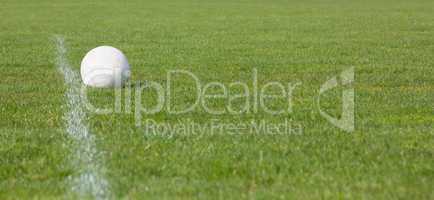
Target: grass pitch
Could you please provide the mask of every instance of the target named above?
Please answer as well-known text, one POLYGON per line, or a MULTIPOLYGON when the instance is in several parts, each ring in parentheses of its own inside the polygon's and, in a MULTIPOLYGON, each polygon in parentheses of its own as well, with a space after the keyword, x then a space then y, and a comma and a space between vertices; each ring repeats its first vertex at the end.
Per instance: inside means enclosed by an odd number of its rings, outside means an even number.
MULTIPOLYGON (((196 75, 204 82, 218 81, 226 84, 236 81, 250 82, 253 68, 258 70, 258 82, 262 84, 270 81, 301 82, 301 86, 294 91, 294 110, 284 115, 270 115, 264 112, 235 115, 211 115, 199 109, 185 115, 171 115, 164 112, 144 117, 141 122, 150 118, 158 122, 175 123, 186 118, 203 125, 212 119, 240 123, 263 119, 276 123, 289 119, 302 125, 303 133, 296 135, 277 135, 236 133, 212 134, 205 130, 198 135, 150 135, 141 127, 136 127, 134 113, 125 112, 106 115, 87 114, 86 122, 96 141, 95 148, 100 152, 111 198, 172 198, 259 199, 280 198, 315 199, 319 198, 402 199, 433 199, 434 161, 434 57, 434 2, 427 0, 405 1, 344 1, 338 0, 316 1, 201 1, 187 0, 154 2, 150 1, 44 1, 3 0, 0 4, 0 64, 1 72, 0 93, 1 116, 0 127, 0 199, 43 198, 83 198, 71 189, 70 179, 82 173, 86 167, 71 164, 73 142, 66 132, 64 114, 67 110, 65 93, 68 89, 55 64, 56 49, 52 35, 64 36, 70 65, 78 72, 81 59, 88 50, 100 45, 110 45, 121 49, 127 56, 132 67, 132 81, 151 80, 165 85, 166 71, 178 69, 188 70, 196 75), (322 83, 351 66, 355 66, 355 131, 349 134, 332 125, 319 114, 314 99, 322 83)), ((94 105, 107 106, 114 102, 113 90, 89 90, 89 96, 94 105)), ((191 82, 181 80, 176 91, 177 101, 181 103, 191 102, 191 82)), ((337 116, 340 112, 339 91, 324 98, 322 107, 337 116)), ((222 108, 226 102, 214 102, 213 107, 222 108)), ((153 95, 142 97, 150 101, 153 95)), ((284 102, 275 102, 280 107, 284 102)))

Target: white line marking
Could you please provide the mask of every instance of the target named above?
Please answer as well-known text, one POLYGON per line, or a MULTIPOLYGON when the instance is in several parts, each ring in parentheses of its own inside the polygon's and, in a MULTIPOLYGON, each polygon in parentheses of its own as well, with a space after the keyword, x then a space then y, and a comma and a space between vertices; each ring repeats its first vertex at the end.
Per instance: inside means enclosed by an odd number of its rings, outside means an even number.
POLYGON ((68 111, 63 118, 66 120, 66 130, 68 134, 72 139, 73 152, 76 152, 72 156, 71 162, 79 171, 79 175, 72 177, 72 190, 82 196, 92 195, 93 198, 98 199, 105 199, 109 198, 109 185, 103 174, 104 171, 101 158, 97 151, 94 136, 90 133, 86 123, 86 113, 80 96, 81 82, 78 74, 72 70, 67 59, 67 50, 64 43, 64 38, 60 36, 55 36, 55 41, 57 49, 56 62, 59 71, 63 74, 65 83, 68 87, 66 94, 68 111))

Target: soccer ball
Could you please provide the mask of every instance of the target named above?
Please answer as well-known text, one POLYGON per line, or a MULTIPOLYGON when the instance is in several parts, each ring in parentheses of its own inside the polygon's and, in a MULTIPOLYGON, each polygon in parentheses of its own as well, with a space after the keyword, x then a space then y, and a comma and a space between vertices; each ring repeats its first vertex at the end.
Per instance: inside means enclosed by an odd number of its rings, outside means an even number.
POLYGON ((81 63, 81 77, 84 84, 88 86, 100 88, 115 87, 120 87, 129 79, 130 73, 130 67, 126 57, 121 51, 113 47, 109 46, 101 46, 91 50, 86 54, 81 63))

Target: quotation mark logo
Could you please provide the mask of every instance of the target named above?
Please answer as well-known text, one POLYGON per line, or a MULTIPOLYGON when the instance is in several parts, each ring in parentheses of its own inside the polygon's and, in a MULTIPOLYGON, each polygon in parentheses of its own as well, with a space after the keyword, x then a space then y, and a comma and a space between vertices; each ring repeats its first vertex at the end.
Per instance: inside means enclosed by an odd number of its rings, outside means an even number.
POLYGON ((320 106, 320 99, 322 94, 327 91, 335 88, 339 85, 338 80, 336 76, 330 79, 323 84, 320 89, 317 101, 317 104, 320 114, 332 124, 341 129, 348 132, 353 132, 355 128, 354 113, 355 105, 354 107, 355 102, 354 98, 355 94, 354 87, 351 85, 354 81, 354 66, 340 73, 340 79, 341 85, 345 88, 342 93, 342 114, 340 119, 332 116, 322 110, 320 106))

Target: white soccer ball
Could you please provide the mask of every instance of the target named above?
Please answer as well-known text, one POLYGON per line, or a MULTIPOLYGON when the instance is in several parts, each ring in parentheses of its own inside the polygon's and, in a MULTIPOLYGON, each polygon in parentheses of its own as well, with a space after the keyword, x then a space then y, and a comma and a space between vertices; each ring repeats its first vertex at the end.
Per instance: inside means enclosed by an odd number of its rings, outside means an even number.
POLYGON ((130 73, 130 67, 126 57, 121 51, 113 47, 109 46, 101 46, 91 50, 86 54, 81 63, 81 76, 84 84, 88 86, 101 88, 114 87, 120 87, 129 79, 130 73))

